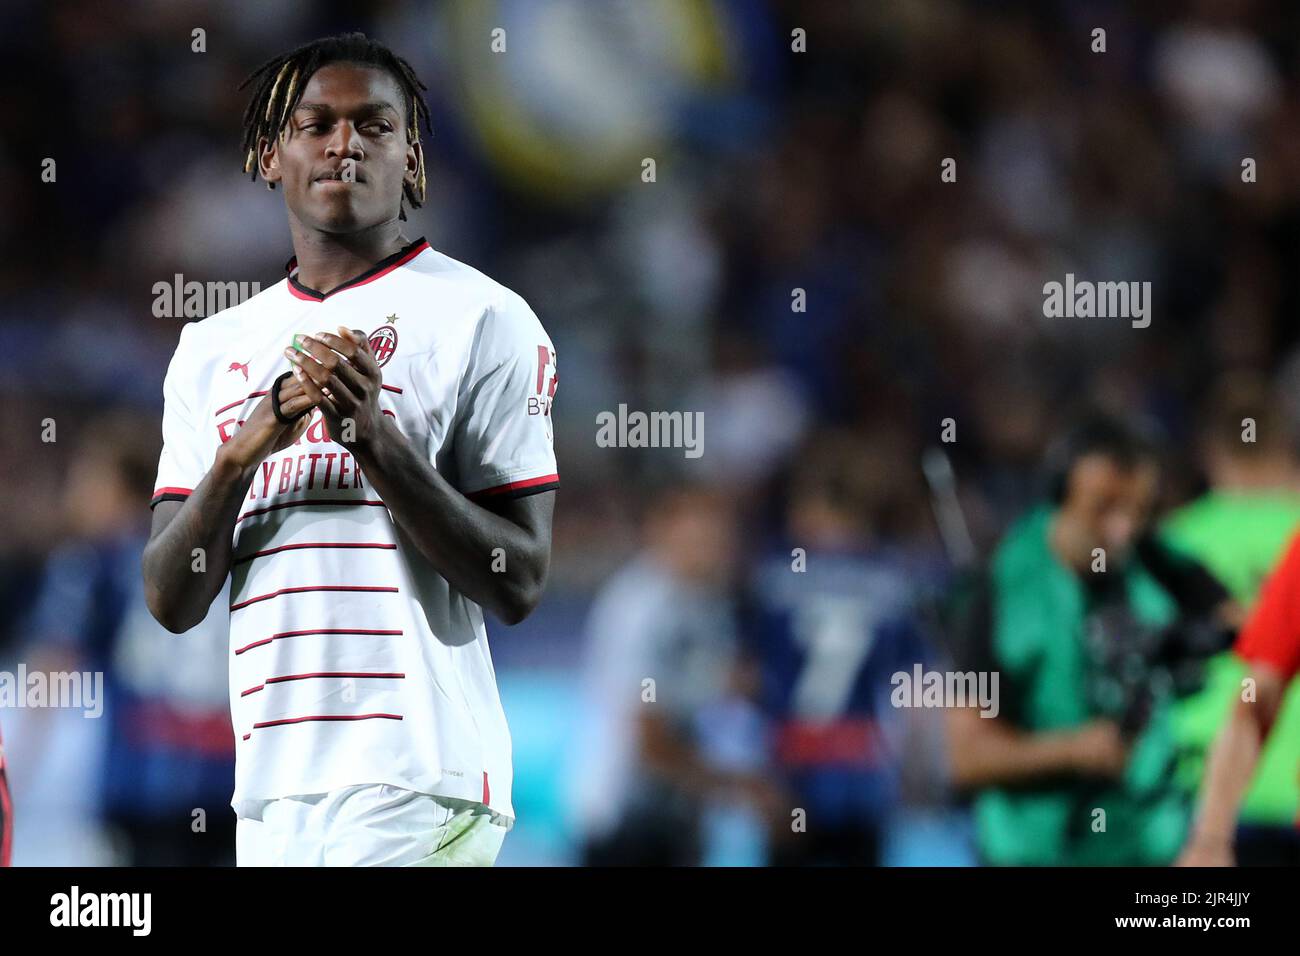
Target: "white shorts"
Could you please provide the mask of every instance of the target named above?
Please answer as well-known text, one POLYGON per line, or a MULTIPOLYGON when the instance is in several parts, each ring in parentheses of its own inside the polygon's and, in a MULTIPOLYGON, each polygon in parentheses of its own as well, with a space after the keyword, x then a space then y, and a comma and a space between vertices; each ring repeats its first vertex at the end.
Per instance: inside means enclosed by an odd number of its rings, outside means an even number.
POLYGON ((410 791, 387 785, 366 783, 325 793, 284 797, 255 804, 254 815, 237 818, 236 846, 238 866, 492 866, 498 854, 507 831, 495 813, 482 804, 410 791))

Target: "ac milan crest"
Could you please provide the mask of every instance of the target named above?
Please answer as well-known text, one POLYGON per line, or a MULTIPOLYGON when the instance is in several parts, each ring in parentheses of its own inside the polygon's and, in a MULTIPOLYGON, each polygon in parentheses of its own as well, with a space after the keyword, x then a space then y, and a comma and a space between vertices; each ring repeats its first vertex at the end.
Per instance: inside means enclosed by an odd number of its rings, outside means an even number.
POLYGON ((378 365, 382 367, 387 363, 396 350, 398 338, 396 330, 390 325, 384 325, 372 332, 368 340, 371 349, 375 356, 378 365))

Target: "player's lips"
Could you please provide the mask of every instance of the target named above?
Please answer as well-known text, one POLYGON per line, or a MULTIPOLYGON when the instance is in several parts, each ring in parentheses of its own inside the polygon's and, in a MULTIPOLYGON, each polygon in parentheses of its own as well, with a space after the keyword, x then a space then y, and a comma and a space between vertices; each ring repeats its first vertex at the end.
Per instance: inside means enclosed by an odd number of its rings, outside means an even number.
POLYGON ((358 172, 355 171, 351 179, 345 179, 342 170, 337 170, 322 174, 313 180, 313 184, 329 184, 352 185, 358 183, 366 183, 365 177, 358 172))

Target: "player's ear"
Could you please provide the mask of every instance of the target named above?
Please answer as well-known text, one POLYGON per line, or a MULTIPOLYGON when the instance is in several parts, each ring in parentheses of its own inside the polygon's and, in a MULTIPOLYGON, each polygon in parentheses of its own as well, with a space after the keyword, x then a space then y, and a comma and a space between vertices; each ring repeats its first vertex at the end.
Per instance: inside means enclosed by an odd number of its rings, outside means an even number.
POLYGON ((406 153, 405 161, 404 182, 413 188, 417 186, 418 173, 421 165, 422 145, 418 140, 409 144, 406 153))
POLYGON ((264 136, 259 138, 257 150, 259 171, 264 181, 268 183, 268 188, 273 188, 273 184, 281 181, 282 177, 278 157, 278 141, 264 136))

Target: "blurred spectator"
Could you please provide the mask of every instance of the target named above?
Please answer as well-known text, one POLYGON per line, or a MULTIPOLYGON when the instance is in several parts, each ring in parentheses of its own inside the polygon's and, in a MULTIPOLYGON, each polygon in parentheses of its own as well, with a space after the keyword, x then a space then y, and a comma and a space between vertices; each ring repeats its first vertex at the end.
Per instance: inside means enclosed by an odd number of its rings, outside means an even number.
MULTIPOLYGON (((1300 481, 1292 425, 1276 392, 1261 377, 1240 373, 1225 377, 1210 393, 1203 418, 1199 446, 1210 489, 1166 518, 1163 531, 1167 542, 1202 562, 1224 583, 1242 608, 1254 607, 1264 580, 1274 569, 1300 522, 1300 481)), ((1269 735, 1241 809, 1242 830, 1236 836, 1238 862, 1245 865, 1276 860, 1278 848, 1296 841, 1294 823, 1300 803, 1300 688, 1292 687, 1280 708, 1275 730, 1269 735)), ((1206 752, 1229 715, 1247 671, 1242 659, 1227 651, 1209 662, 1205 690, 1177 704, 1174 715, 1181 755, 1179 773, 1183 784, 1194 793, 1204 776, 1206 752)))
MULTIPOLYGON (((63 494, 68 537, 51 555, 31 617, 23 628, 29 669, 47 672, 90 671, 104 673, 104 717, 109 725, 97 788, 97 810, 128 865, 192 865, 233 863, 234 817, 228 803, 233 784, 234 745, 227 698, 225 600, 218 600, 205 623, 178 638, 154 622, 145 605, 139 560, 148 534, 149 511, 140 505, 140 489, 152 486, 159 448, 154 428, 142 428, 138 414, 122 412, 97 416, 78 423, 81 436, 63 494)), ((27 723, 23 752, 35 760, 61 747, 60 733, 69 725, 41 714, 27 723)))
POLYGON ((929 664, 931 654, 920 639, 916 603, 928 576, 933 588, 936 571, 908 548, 908 540, 891 540, 881 531, 881 516, 890 500, 880 494, 889 487, 872 479, 881 468, 870 444, 860 436, 833 432, 816 435, 799 454, 788 497, 784 533, 757 565, 748 589, 748 641, 761 667, 763 709, 771 723, 774 770, 804 817, 795 828, 787 813, 775 831, 772 862, 778 865, 875 865, 881 862, 885 829, 899 801, 904 720, 910 711, 890 707, 893 674, 929 664))
POLYGON ((1241 802, 1253 778, 1262 749, 1280 726, 1279 715, 1286 691, 1300 669, 1300 536, 1292 537, 1283 558, 1268 581, 1234 648, 1247 664, 1249 679, 1233 690, 1231 712, 1217 736, 1207 763, 1194 828, 1179 862, 1183 866, 1225 866, 1248 862, 1278 866, 1300 866, 1300 830, 1277 827, 1238 827, 1241 802))
POLYGON ((585 686, 587 701, 573 804, 585 844, 584 862, 589 865, 685 865, 701 863, 706 850, 705 811, 716 802, 773 807, 774 794, 752 756, 763 744, 754 722, 734 715, 746 713, 744 669, 741 665, 730 594, 738 553, 736 518, 721 493, 703 488, 676 487, 658 496, 646 506, 644 550, 609 580, 594 600, 586 631, 585 686), (705 717, 726 711, 732 719, 711 722, 705 717), (742 735, 739 740, 719 739, 732 727, 742 735), (738 752, 739 761, 713 757, 738 752))
POLYGON ((775 364, 762 362, 749 340, 739 336, 723 336, 715 348, 714 375, 687 402, 687 407, 700 409, 708 431, 708 453, 701 462, 713 481, 743 490, 761 487, 784 462, 789 461, 811 417, 799 379, 775 364))

